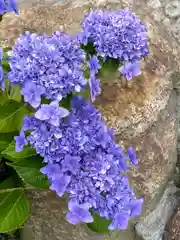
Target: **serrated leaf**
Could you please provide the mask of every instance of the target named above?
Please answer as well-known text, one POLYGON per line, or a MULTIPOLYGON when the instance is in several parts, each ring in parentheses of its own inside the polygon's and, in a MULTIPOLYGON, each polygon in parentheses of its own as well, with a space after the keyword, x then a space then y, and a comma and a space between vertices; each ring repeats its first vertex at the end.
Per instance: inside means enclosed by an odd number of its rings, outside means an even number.
POLYGON ((27 218, 29 214, 30 210, 29 202, 27 198, 24 193, 24 191, 20 189, 17 189, 12 191, 8 191, 0 190, 0 232, 3 233, 9 232, 19 228, 23 225, 27 218))
POLYGON ((13 163, 11 163, 7 164, 14 168, 19 176, 24 182, 25 183, 30 185, 36 188, 47 189, 49 188, 49 183, 47 177, 40 172, 40 170, 43 166, 42 161, 42 159, 37 157, 38 158, 32 159, 24 159, 24 160, 13 163))
POLYGON ((108 226, 109 226, 111 222, 108 220, 99 216, 100 215, 97 214, 93 215, 93 217, 94 221, 92 223, 88 223, 87 225, 90 230, 99 234, 101 234, 108 233, 109 231, 108 226))
POLYGON ((13 133, 3 133, 5 134, 0 133, 0 152, 4 151, 9 145, 13 140, 14 136, 18 135, 17 134, 16 132, 11 132, 13 133))
POLYGON ((32 157, 30 156, 35 156, 36 154, 36 153, 35 149, 30 148, 29 146, 25 146, 23 150, 20 152, 16 152, 15 149, 15 141, 12 141, 9 145, 1 154, 7 158, 9 160, 15 161, 19 161, 25 158, 32 157))
POLYGON ((1 106, 0 107, 0 133, 4 133, 16 131, 19 131, 21 127, 23 121, 24 115, 28 113, 28 111, 26 107, 20 103, 16 101, 12 100, 7 101, 9 102, 5 102, 5 104, 1 106))

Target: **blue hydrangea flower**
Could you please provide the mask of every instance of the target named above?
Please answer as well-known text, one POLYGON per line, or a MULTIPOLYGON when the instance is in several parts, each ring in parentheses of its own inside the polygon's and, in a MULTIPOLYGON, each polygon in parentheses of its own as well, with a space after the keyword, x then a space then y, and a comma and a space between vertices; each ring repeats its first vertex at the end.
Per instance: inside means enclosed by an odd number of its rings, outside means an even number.
POLYGON ((128 222, 130 215, 130 211, 123 211, 119 214, 117 214, 116 218, 113 220, 109 227, 110 230, 119 229, 124 230, 128 228, 128 222))
POLYGON ((47 176, 51 185, 50 189, 56 191, 60 197, 66 192, 69 199, 69 211, 66 216, 68 221, 73 224, 80 222, 93 222, 90 210, 110 220, 113 223, 108 227, 111 229, 123 229, 127 228, 128 220, 132 217, 140 213, 143 202, 143 199, 136 199, 135 195, 128 181, 128 177, 124 174, 131 157, 136 164, 135 155, 130 147, 127 153, 122 147, 116 145, 114 138, 113 131, 107 127, 106 123, 102 119, 100 112, 89 102, 81 97, 73 97, 69 115, 65 118, 60 117, 58 126, 55 126, 49 121, 49 117, 42 118, 38 116, 25 117, 23 126, 21 131, 27 131, 31 133, 26 139, 39 155, 44 158, 46 165, 40 171, 47 176))
POLYGON ((21 131, 20 136, 15 136, 14 138, 16 142, 16 152, 21 152, 23 149, 28 143, 28 142, 23 131, 21 131))
POLYGON ((22 88, 21 93, 24 97, 24 101, 28 103, 31 103, 31 106, 35 108, 36 108, 40 105, 41 101, 41 97, 45 92, 45 88, 41 86, 39 86, 32 82, 26 82, 24 85, 23 90, 22 88))
POLYGON ((98 59, 94 54, 93 56, 91 56, 88 62, 88 64, 90 71, 92 71, 96 73, 98 72, 98 71, 101 67, 101 66, 98 59))
POLYGON ((11 83, 15 85, 20 85, 22 89, 22 93, 26 101, 34 107, 37 107, 40 102, 40 98, 44 97, 48 99, 60 101, 63 97, 72 92, 79 91, 88 83, 84 77, 82 69, 85 59, 85 53, 80 47, 76 39, 69 36, 62 32, 57 31, 51 36, 41 36, 37 34, 31 34, 28 32, 19 38, 15 46, 9 56, 10 58, 9 62, 11 69, 10 73, 8 74, 8 78, 11 83))
POLYGON ((101 67, 101 66, 97 57, 94 55, 95 56, 91 56, 88 62, 89 69, 90 71, 90 76, 89 81, 90 91, 91 99, 93 102, 96 98, 96 96, 97 96, 101 93, 100 80, 98 79, 96 79, 96 75, 101 67))
MULTIPOLYGON (((4 75, 2 66, 0 64, 0 85, 0 89, 4 90, 5 88, 5 84, 3 79, 4 75)), ((3 57, 3 50, 4 49, 0 48, 0 63, 1 64, 3 57)))
POLYGON ((121 62, 128 61, 132 62, 140 59, 148 54, 147 31, 145 26, 142 23, 132 12, 127 9, 124 9, 119 11, 104 11, 100 10, 94 11, 91 10, 86 16, 82 24, 83 31, 78 35, 79 42, 85 45, 89 42, 93 43, 96 51, 99 55, 105 58, 107 57, 119 59, 121 62))
POLYGON ((94 101, 95 101, 96 97, 97 96, 101 93, 100 80, 95 78, 97 77, 96 76, 94 71, 91 71, 90 73, 90 77, 89 82, 90 90, 91 100, 94 101))
POLYGON ((49 104, 42 104, 40 108, 40 110, 39 108, 35 114, 36 119, 45 120, 47 121, 54 126, 59 126, 60 122, 60 119, 65 117, 68 116, 69 112, 67 109, 60 107, 59 106, 58 102, 53 102, 49 104))
POLYGON ((3 48, 0 48, 0 61, 2 61, 3 57, 3 48))
POLYGON ((0 89, 4 90, 5 88, 5 84, 3 78, 4 74, 3 76, 3 69, 1 65, 0 67, 0 89))
POLYGON ((75 201, 71 200, 68 205, 69 211, 66 216, 67 220, 72 224, 76 224, 80 222, 90 223, 93 222, 93 218, 90 213, 89 210, 91 206, 87 203, 81 204, 79 204, 75 201))
POLYGON ((51 190, 55 190, 58 196, 61 197, 62 197, 67 189, 68 184, 70 183, 71 177, 67 175, 61 175, 59 176, 58 176, 53 180, 51 185, 50 188, 51 190))
POLYGON ((141 73, 140 66, 140 62, 136 62, 130 63, 132 62, 127 62, 121 67, 120 68, 120 72, 125 76, 127 80, 131 80, 132 78, 140 75, 141 73))
POLYGON ((15 0, 0 0, 0 15, 2 15, 8 12, 16 12, 14 13, 18 14, 18 8, 17 1, 15 0))
POLYGON ((137 161, 136 153, 134 151, 133 147, 131 146, 127 149, 127 153, 131 162, 133 163, 131 164, 137 165, 138 162, 137 161))

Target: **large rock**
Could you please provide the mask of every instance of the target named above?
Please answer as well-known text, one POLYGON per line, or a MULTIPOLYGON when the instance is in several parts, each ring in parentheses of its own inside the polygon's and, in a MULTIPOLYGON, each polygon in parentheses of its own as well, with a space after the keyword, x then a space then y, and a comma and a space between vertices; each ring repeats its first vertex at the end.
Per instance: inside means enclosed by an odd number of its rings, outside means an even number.
POLYGON ((179 240, 180 238, 180 205, 178 204, 177 208, 175 210, 173 215, 168 222, 167 226, 166 227, 166 240, 179 240))
MULTIPOLYGON (((122 85, 121 79, 111 79, 110 83, 102 84, 103 91, 96 103, 98 107, 102 110, 104 117, 110 126, 114 128, 118 143, 126 145, 134 144, 139 160, 139 167, 136 169, 129 169, 129 175, 138 195, 145 197, 145 205, 142 217, 147 216, 156 206, 163 193, 169 179, 174 171, 176 163, 176 144, 177 136, 176 113, 176 94, 173 90, 171 74, 175 71, 179 71, 180 63, 180 47, 171 34, 171 19, 167 18, 164 13, 164 6, 169 2, 157 1, 136 0, 136 4, 133 0, 124 1, 116 0, 110 0, 88 1, 76 0, 67 4, 62 1, 52 6, 50 0, 45 0, 38 6, 37 2, 28 2, 28 6, 23 2, 19 17, 15 17, 11 13, 5 17, 0 28, 1 31, 0 40, 12 44, 19 34, 27 31, 45 33, 49 34, 56 30, 65 30, 71 33, 75 33, 79 30, 81 21, 89 5, 96 8, 118 9, 122 7, 129 7, 147 24, 150 40, 150 55, 142 64, 143 71, 141 76, 133 80, 130 84, 122 85), (28 8, 31 4, 35 4, 34 8, 28 8)), ((31 234, 30 240, 63 239, 98 239, 97 236, 93 236, 81 225, 73 227, 65 222, 64 218, 65 206, 64 202, 57 199, 53 193, 38 192, 31 195, 32 202, 31 215, 25 228, 24 232, 26 240, 28 228, 31 234)), ((136 238, 130 226, 129 231, 117 233, 113 233, 106 239, 115 239, 132 240, 136 238)))
POLYGON ((168 235, 168 231, 164 231, 164 228, 171 215, 173 214, 175 209, 176 209, 177 204, 177 200, 176 199, 175 194, 177 190, 173 183, 174 182, 169 182, 156 208, 146 217, 139 223, 136 226, 136 230, 139 235, 145 240, 170 240, 169 238, 167 239, 168 235))

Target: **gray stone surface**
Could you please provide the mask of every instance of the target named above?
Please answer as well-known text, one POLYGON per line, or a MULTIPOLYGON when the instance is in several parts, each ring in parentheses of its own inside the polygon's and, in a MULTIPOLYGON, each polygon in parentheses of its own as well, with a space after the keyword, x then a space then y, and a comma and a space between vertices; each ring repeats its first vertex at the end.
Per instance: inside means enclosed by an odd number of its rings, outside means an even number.
MULTIPOLYGON (((68 1, 36 1, 22 1, 20 14, 17 18, 12 14, 8 14, 4 19, 0 28, 0 41, 6 40, 8 44, 13 44, 15 40, 20 34, 27 30, 34 32, 51 34, 55 30, 65 30, 72 34, 77 32, 80 27, 80 23, 87 8, 91 7, 95 8, 118 9, 124 7, 128 7, 134 11, 146 24, 148 29, 150 41, 150 55, 142 64, 143 71, 141 76, 126 86, 119 84, 121 79, 111 79, 112 84, 102 84, 103 92, 96 104, 102 111, 104 117, 115 130, 118 142, 122 143, 126 146, 132 143, 136 148, 140 162, 138 169, 130 169, 129 174, 133 185, 139 195, 145 197, 145 204, 143 213, 140 220, 141 222, 146 217, 155 209, 167 185, 168 180, 172 177, 176 163, 176 144, 177 138, 176 105, 177 97, 172 85, 171 73, 180 69, 180 48, 177 37, 172 37, 175 32, 173 27, 177 20, 172 14, 167 14, 168 4, 172 1, 168 0, 102 0, 95 1, 91 0, 84 1, 80 0, 68 1)), ((84 225, 80 225, 73 227, 64 221, 65 203, 57 198, 53 193, 38 192, 30 195, 31 200, 31 215, 23 231, 24 239, 28 240, 28 234, 31 240, 82 239, 98 239, 98 237, 88 232, 84 225)), ((137 221, 135 220, 127 231, 115 232, 103 239, 111 239, 134 240, 136 236, 133 230, 134 225, 137 221)))
POLYGON ((176 18, 180 16, 180 2, 178 1, 172 1, 168 3, 165 8, 166 15, 172 18, 176 18))
POLYGON ((178 204, 174 212, 174 213, 171 218, 170 218, 166 227, 166 239, 163 240, 179 240, 180 238, 180 204, 178 201, 178 204))
POLYGON ((150 7, 154 8, 154 9, 162 7, 161 6, 161 4, 160 0, 150 0, 148 4, 150 7))
POLYGON ((180 43, 180 18, 178 18, 176 22, 172 25, 172 33, 175 39, 180 43))
POLYGON ((145 218, 139 223, 136 226, 136 230, 139 235, 140 236, 145 240, 162 240, 163 236, 167 236, 167 233, 164 234, 164 229, 166 224, 174 212, 175 209, 178 203, 176 198, 174 194, 176 193, 177 189, 174 185, 173 182, 169 182, 156 208, 145 218))

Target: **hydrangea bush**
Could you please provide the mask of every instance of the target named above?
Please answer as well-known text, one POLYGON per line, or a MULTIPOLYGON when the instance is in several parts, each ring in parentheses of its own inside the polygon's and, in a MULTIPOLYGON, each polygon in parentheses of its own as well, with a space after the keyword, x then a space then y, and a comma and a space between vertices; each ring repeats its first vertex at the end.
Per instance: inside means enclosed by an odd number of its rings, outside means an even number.
MULTIPOLYGON (((10 172, 9 178, 4 179, 0 185, 0 207, 2 214, 0 221, 0 232, 5 233, 15 229, 24 223, 29 212, 29 203, 24 191, 31 189, 49 189, 56 192, 59 197, 66 196, 68 209, 66 219, 69 223, 74 224, 85 222, 91 230, 101 233, 114 229, 122 230, 128 228, 128 221, 141 213, 143 199, 137 198, 129 183, 126 171, 130 164, 138 165, 136 154, 132 146, 126 149, 116 144, 113 130, 108 127, 100 112, 93 104, 96 98, 101 92, 101 83, 104 73, 118 71, 127 81, 140 74, 140 63, 142 58, 147 56, 148 50, 147 32, 145 27, 139 19, 128 9, 113 12, 107 11, 89 11, 82 23, 82 31, 74 36, 70 36, 64 32, 58 30, 50 36, 27 32, 19 37, 14 47, 1 49, 0 54, 1 65, 0 70, 0 154, 1 160, 8 168, 10 172)), ((18 14, 16 0, 0 0, 0 15, 13 11, 18 14)))

